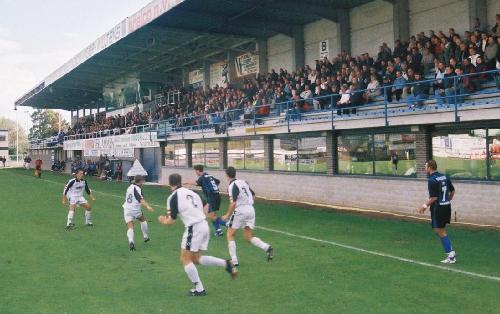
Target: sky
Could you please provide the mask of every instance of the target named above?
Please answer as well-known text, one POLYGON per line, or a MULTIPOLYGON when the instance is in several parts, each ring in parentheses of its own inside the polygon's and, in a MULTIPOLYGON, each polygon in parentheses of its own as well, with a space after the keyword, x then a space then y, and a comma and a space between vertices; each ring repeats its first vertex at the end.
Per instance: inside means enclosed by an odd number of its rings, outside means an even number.
MULTIPOLYGON (((78 53, 88 45, 128 16, 132 15, 150 2, 151 0, 41 0, 0 0, 0 116, 15 120, 14 101, 41 82, 44 78, 78 53)), ((26 129, 30 109, 22 106, 17 113, 20 126, 26 129)), ((70 115, 67 111, 62 114, 69 121, 70 115)))

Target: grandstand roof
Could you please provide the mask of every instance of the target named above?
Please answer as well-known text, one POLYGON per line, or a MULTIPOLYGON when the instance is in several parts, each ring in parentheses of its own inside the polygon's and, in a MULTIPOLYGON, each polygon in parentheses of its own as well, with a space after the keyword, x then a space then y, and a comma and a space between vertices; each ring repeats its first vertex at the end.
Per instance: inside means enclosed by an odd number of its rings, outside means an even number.
POLYGON ((139 11, 119 23, 111 30, 97 39, 76 56, 47 77, 38 85, 16 101, 15 106, 29 106, 37 108, 50 108, 72 110, 85 108, 87 104, 99 101, 102 97, 103 87, 107 84, 118 81, 133 73, 146 80, 152 77, 168 77, 168 73, 204 60, 210 61, 228 50, 251 50, 248 45, 260 38, 265 39, 280 33, 290 36, 293 28, 324 18, 337 21, 339 9, 346 9, 361 5, 372 0, 155 0, 139 11))

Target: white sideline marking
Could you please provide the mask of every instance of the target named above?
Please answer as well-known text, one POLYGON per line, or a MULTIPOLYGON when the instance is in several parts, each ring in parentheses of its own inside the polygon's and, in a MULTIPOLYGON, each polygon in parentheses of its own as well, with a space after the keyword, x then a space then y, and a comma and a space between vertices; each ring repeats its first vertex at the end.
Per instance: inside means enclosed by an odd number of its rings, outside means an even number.
MULTIPOLYGON (((491 280, 500 282, 500 277, 482 274, 439 265, 428 263, 384 253, 376 251, 367 250, 362 248, 336 242, 295 234, 288 232, 270 228, 260 226, 256 226, 257 229, 263 230, 301 239, 327 244, 355 251, 396 260, 403 262, 446 271, 460 274, 468 276, 491 280)), ((118 198, 123 198, 120 196, 104 192, 93 191, 100 194, 118 198)), ((62 183, 45 179, 40 180, 60 185, 64 185, 62 183)), ((164 205, 150 203, 151 205, 158 206, 166 206, 164 205)))

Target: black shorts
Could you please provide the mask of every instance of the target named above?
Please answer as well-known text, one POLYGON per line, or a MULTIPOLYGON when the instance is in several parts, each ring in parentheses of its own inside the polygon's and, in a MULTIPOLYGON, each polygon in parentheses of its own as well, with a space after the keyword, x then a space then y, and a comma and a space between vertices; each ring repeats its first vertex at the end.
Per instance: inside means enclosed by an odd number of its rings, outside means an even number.
POLYGON ((207 201, 209 206, 208 211, 209 213, 212 212, 218 211, 220 208, 221 199, 220 194, 209 194, 207 197, 207 201))
POLYGON ((432 228, 445 228, 447 223, 448 224, 449 224, 451 220, 451 205, 443 205, 435 204, 437 205, 432 205, 430 209, 431 213, 431 224, 432 228))

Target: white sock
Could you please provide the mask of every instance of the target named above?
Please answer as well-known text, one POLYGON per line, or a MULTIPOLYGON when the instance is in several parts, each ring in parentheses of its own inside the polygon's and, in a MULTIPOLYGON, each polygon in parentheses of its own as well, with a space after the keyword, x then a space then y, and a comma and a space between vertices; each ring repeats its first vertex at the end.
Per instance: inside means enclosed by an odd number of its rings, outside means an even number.
POLYGON ((252 237, 250 241, 251 244, 265 251, 267 251, 269 249, 270 245, 262 241, 260 238, 256 237, 252 237))
POLYGON ((86 210, 85 213, 85 223, 87 224, 92 223, 92 218, 91 220, 92 212, 88 210, 86 210))
POLYGON ((68 211, 67 220, 67 225, 71 225, 69 224, 73 222, 74 212, 75 211, 72 210, 68 211))
POLYGON ((128 228, 127 233, 127 235, 129 243, 133 243, 134 241, 134 232, 133 228, 128 228))
POLYGON ((229 253, 233 263, 236 264, 238 264, 238 261, 236 253, 236 242, 234 241, 229 241, 228 244, 229 253))
POLYGON ((214 266, 225 267, 226 265, 226 261, 220 258, 215 257, 211 256, 201 256, 199 260, 200 265, 209 266, 214 266))
POLYGON ((192 262, 187 265, 184 266, 184 269, 188 277, 191 281, 191 282, 195 284, 195 287, 196 291, 200 292, 204 290, 203 284, 201 282, 197 269, 193 263, 192 262))
POLYGON ((148 226, 147 221, 143 221, 145 222, 140 222, 141 230, 143 234, 143 238, 145 239, 149 238, 148 230, 148 226))

